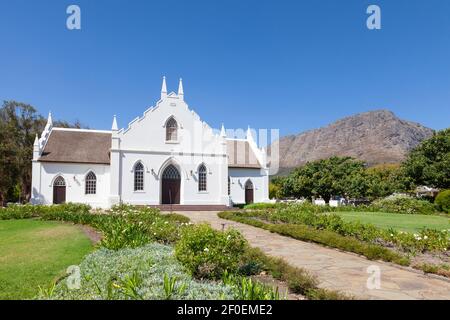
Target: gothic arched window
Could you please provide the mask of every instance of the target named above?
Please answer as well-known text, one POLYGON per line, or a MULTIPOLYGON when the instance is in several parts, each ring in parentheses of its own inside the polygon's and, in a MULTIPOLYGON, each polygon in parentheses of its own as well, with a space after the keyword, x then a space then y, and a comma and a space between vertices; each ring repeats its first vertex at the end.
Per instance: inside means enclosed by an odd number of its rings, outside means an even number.
POLYGON ((56 186, 66 186, 64 178, 62 176, 58 176, 54 181, 53 185, 56 186))
POLYGON ((96 194, 96 185, 97 179, 95 174, 91 171, 86 175, 85 184, 85 194, 89 195, 90 194, 96 194))
POLYGON ((207 189, 207 170, 204 164, 201 164, 198 170, 198 190, 201 191, 206 191, 207 189))
POLYGON ((134 191, 143 191, 144 189, 144 167, 142 163, 140 162, 139 162, 135 165, 134 170, 134 191))
POLYGON ((166 126, 166 141, 177 141, 178 137, 177 135, 178 125, 176 120, 172 117, 167 121, 166 126))

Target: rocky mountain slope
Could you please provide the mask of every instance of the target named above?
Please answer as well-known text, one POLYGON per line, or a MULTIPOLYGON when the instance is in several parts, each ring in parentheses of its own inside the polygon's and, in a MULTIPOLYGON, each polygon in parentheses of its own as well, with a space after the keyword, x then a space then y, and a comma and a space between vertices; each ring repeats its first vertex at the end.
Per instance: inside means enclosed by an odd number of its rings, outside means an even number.
POLYGON ((416 123, 399 119, 391 112, 385 109, 357 114, 340 120, 325 127, 290 136, 282 137, 279 142, 280 168, 283 173, 304 163, 333 156, 350 156, 365 161, 370 165, 385 163, 398 163, 404 160, 407 153, 415 147, 422 141, 433 134, 433 130, 416 123))

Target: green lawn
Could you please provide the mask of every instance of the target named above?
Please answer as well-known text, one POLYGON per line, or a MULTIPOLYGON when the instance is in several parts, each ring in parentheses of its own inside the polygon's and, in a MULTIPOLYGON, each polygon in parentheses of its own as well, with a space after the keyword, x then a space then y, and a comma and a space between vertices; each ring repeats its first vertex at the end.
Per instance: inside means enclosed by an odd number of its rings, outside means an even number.
POLYGON ((392 228, 398 230, 410 232, 416 232, 425 227, 439 230, 450 229, 450 219, 444 216, 430 215, 408 214, 382 213, 376 212, 335 212, 339 215, 346 221, 359 221, 362 223, 369 223, 381 228, 387 229, 392 228))
POLYGON ((78 264, 86 254, 92 251, 92 243, 78 226, 63 223, 34 220, 9 220, 0 222, 0 299, 29 299, 34 297, 38 291, 38 285, 46 287, 59 276, 63 275, 68 266, 78 264))

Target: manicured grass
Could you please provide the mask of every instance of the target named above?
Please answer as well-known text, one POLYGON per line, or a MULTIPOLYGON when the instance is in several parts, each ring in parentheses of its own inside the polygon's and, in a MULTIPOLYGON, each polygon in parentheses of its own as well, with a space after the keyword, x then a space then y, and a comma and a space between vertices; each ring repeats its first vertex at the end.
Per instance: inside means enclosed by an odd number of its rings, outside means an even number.
POLYGON ((30 220, 12 220, 0 221, 0 299, 31 299, 38 293, 38 286, 48 287, 50 283, 58 277, 65 274, 66 267, 80 263, 83 257, 91 251, 93 247, 91 241, 78 226, 63 223, 28 219, 30 220))
POLYGON ((417 232, 425 227, 431 229, 441 230, 450 229, 450 218, 444 216, 432 215, 408 214, 385 213, 377 212, 335 212, 339 215, 346 221, 352 222, 353 221, 359 221, 362 223, 370 223, 380 228, 387 229, 392 228, 400 231, 404 231, 413 233, 417 232))

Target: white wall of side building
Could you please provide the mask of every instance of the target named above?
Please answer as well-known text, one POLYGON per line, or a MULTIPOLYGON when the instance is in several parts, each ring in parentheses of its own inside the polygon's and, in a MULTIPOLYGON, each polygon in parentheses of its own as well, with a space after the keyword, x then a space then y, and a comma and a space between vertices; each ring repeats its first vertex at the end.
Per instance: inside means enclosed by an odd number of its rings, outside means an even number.
POLYGON ((264 171, 267 169, 243 168, 229 168, 230 184, 230 193, 231 201, 235 204, 245 204, 245 183, 250 179, 253 184, 254 188, 254 203, 269 202, 269 197, 268 190, 269 180, 267 175, 262 175, 262 171, 264 171))
POLYGON ((110 169, 108 165, 90 164, 76 164, 54 163, 37 162, 33 168, 32 191, 32 203, 49 205, 53 203, 53 182, 59 176, 64 178, 66 185, 66 202, 81 203, 89 204, 94 208, 108 208, 108 200, 110 185, 110 169), (97 181, 96 187, 97 191, 96 194, 85 194, 85 177, 91 170, 96 175, 97 181))

